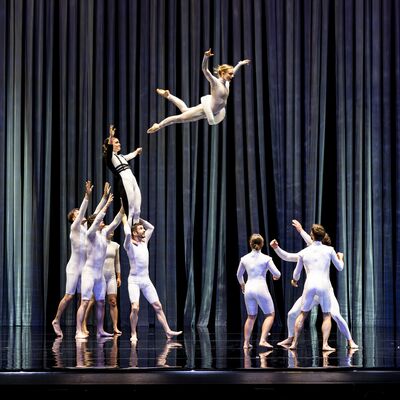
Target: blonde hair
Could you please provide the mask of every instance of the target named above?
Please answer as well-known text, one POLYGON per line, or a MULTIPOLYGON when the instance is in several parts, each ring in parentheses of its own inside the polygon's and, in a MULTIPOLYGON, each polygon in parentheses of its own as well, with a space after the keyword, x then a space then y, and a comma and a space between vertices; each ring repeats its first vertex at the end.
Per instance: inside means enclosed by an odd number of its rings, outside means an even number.
POLYGON ((223 65, 218 65, 218 66, 214 68, 214 74, 220 76, 229 69, 233 69, 233 66, 232 66, 228 64, 221 64, 223 65))
POLYGON ((257 233, 255 233, 251 235, 249 242, 251 248, 255 250, 261 250, 261 249, 264 245, 264 241, 263 237, 259 234, 257 233))

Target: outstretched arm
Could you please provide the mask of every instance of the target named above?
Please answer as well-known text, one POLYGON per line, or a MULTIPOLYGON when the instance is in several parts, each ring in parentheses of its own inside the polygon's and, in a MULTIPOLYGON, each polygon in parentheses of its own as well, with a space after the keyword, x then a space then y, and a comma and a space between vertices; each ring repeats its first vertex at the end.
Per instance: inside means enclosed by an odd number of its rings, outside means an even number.
POLYGON ((248 59, 244 59, 246 60, 239 61, 236 66, 235 66, 233 70, 234 74, 236 74, 236 73, 240 67, 244 65, 247 65, 252 61, 248 59))
POLYGON ((270 243, 270 245, 274 250, 279 257, 283 260, 289 262, 297 262, 298 260, 298 253, 291 253, 287 252, 280 248, 278 242, 274 238, 270 243))
POLYGON ((142 147, 140 147, 138 148, 132 152, 126 155, 124 155, 124 158, 128 161, 129 161, 142 153, 142 147))

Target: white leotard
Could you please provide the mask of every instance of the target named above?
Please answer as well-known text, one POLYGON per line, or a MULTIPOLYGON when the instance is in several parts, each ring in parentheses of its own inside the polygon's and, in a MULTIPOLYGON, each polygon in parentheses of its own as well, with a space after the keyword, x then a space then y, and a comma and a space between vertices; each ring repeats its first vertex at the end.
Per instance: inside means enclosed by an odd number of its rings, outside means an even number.
POLYGON ((139 303, 140 295, 140 290, 151 305, 152 303, 159 301, 159 297, 155 288, 149 277, 149 259, 148 242, 154 230, 154 226, 142 219, 140 221, 146 230, 145 235, 145 241, 138 243, 132 243, 131 230, 127 223, 124 223, 124 232, 125 234, 124 247, 127 253, 130 265, 130 273, 128 279, 128 291, 131 304, 134 303, 139 303))
POLYGON ((272 275, 279 278, 281 274, 274 264, 272 258, 264 254, 260 251, 254 250, 241 258, 237 272, 237 278, 240 284, 244 283, 243 275, 246 270, 248 278, 245 287, 244 298, 248 315, 257 315, 258 305, 261 308, 264 314, 271 314, 274 310, 274 305, 266 281, 266 274, 268 270, 272 273, 272 275))

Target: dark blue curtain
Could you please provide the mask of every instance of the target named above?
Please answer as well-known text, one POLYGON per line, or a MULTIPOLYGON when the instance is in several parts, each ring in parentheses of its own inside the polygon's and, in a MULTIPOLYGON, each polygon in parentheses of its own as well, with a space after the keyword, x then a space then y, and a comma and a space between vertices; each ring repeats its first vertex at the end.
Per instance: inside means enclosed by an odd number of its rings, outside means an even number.
MULTIPOLYGON (((124 153, 143 146, 143 154, 131 163, 143 194, 142 215, 157 228, 150 242, 150 273, 171 325, 227 326, 231 329, 241 329, 244 309, 235 274, 240 257, 248 252, 248 238, 252 232, 261 232, 267 243, 275 237, 287 251, 298 251, 305 245, 290 225, 293 218, 299 219, 307 230, 314 221, 325 225, 336 249, 345 253, 345 271, 331 276, 344 316, 354 330, 367 325, 399 327, 400 227, 399 157, 400 153, 400 4, 395 0, 223 0, 217 1, 135 0, 0 0, 0 166, 2 182, 0 193, 0 323, 4 325, 42 325, 50 322, 65 288, 65 269, 70 253, 68 211, 82 202, 85 179, 91 179, 95 186, 89 212, 96 208, 105 180, 115 184, 102 159, 101 146, 111 124, 115 125, 124 153), (209 93, 209 86, 201 71, 203 52, 212 47, 211 67, 248 58, 253 62, 239 70, 232 83, 225 121, 213 127, 204 121, 170 126, 151 136, 145 132, 152 123, 177 112, 171 103, 156 94, 156 87, 167 88, 191 106, 198 104, 202 95, 209 93)), ((287 311, 301 292, 289 286, 294 265, 279 261, 266 245, 263 252, 270 253, 283 274, 280 281, 267 280, 276 305, 277 324, 284 323, 287 311)), ((123 282, 119 299, 121 323, 127 326, 130 306, 127 291, 128 262, 122 248, 121 253, 123 282)), ((154 324, 154 312, 143 302, 139 320, 141 324, 154 324)), ((62 324, 75 324, 75 308, 70 306, 62 324)))

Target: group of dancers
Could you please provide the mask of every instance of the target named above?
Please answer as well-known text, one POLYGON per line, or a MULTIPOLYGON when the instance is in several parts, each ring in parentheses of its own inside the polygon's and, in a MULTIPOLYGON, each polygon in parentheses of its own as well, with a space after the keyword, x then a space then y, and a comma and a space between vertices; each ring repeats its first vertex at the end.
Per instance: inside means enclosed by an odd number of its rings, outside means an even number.
MULTIPOLYGON (((307 316, 313 307, 320 305, 323 314, 322 331, 322 350, 331 351, 336 350, 328 344, 331 328, 331 317, 335 320, 341 333, 345 336, 349 349, 357 349, 358 345, 354 341, 347 324, 340 313, 339 305, 334 293, 330 278, 330 267, 331 261, 339 272, 344 269, 344 258, 342 253, 336 253, 331 244, 330 238, 321 224, 312 224, 311 235, 307 234, 297 220, 293 220, 292 224, 300 234, 308 246, 298 253, 289 253, 281 249, 276 239, 271 240, 270 245, 282 260, 290 262, 297 262, 291 282, 292 286, 297 287, 303 267, 306 271, 306 279, 302 296, 295 303, 288 313, 287 321, 288 337, 277 344, 293 350, 297 349, 300 334, 307 316)), ((254 233, 250 238, 251 252, 241 258, 237 272, 237 278, 243 293, 247 313, 247 317, 244 327, 244 339, 243 348, 248 349, 252 347, 250 341, 259 306, 265 316, 260 337, 259 346, 270 348, 274 347, 267 341, 273 322, 275 314, 273 301, 266 282, 266 273, 270 271, 274 280, 278 280, 281 274, 270 257, 261 252, 264 242, 263 236, 254 233), (245 271, 247 275, 246 284, 243 277, 245 271)))
POLYGON ((142 153, 141 147, 126 156, 120 155, 121 145, 115 135, 115 128, 111 125, 109 137, 105 141, 103 148, 104 160, 117 178, 121 200, 120 210, 109 225, 104 224, 105 215, 114 198, 109 183, 105 183, 102 198, 94 213, 86 218, 85 217, 93 187, 90 181, 86 182, 84 199, 79 209, 73 209, 68 216, 71 226, 70 238, 71 242, 71 254, 66 270, 66 292, 59 304, 52 326, 58 338, 63 336, 60 320, 63 313, 74 297, 75 293, 80 293, 80 303, 76 317, 76 339, 84 339, 88 337, 87 320, 91 302, 96 302, 96 331, 98 337, 111 337, 122 333, 118 328, 117 289, 121 284, 121 277, 119 257, 119 244, 111 240, 115 230, 122 221, 124 232, 123 246, 129 259, 130 269, 128 280, 128 290, 131 307, 130 316, 131 342, 136 343, 138 339, 137 331, 140 291, 152 306, 168 340, 180 335, 183 331, 174 331, 169 326, 156 290, 149 277, 149 257, 148 244, 155 227, 140 216, 141 198, 140 188, 127 162, 142 153), (105 332, 104 327, 105 294, 107 293, 113 325, 113 333, 105 332), (128 217, 124 211, 128 209, 128 217))
MULTIPOLYGON (((121 276, 119 258, 119 244, 111 240, 115 230, 122 221, 124 232, 123 246, 129 259, 130 269, 128 280, 128 289, 131 306, 130 317, 131 341, 136 343, 138 339, 137 330, 140 291, 152 306, 168 340, 182 333, 182 331, 174 331, 169 327, 156 290, 149 276, 149 259, 148 244, 155 227, 141 217, 141 191, 128 162, 143 152, 141 147, 126 155, 120 155, 121 145, 115 135, 116 129, 111 124, 108 137, 104 142, 103 153, 106 164, 117 179, 122 208, 108 226, 103 221, 107 211, 114 198, 109 183, 105 184, 102 198, 93 214, 85 218, 93 187, 90 181, 86 181, 84 198, 80 207, 72 210, 68 215, 71 226, 71 255, 66 268, 67 281, 65 294, 60 302, 52 325, 57 336, 62 338, 61 316, 77 292, 82 294, 76 318, 76 339, 88 338, 87 318, 92 302, 96 303, 97 336, 106 337, 122 334, 118 328, 117 289, 121 284, 121 276), (105 294, 107 294, 113 325, 113 334, 104 330, 105 294)), ((331 261, 339 271, 343 269, 343 254, 335 252, 322 225, 313 224, 310 236, 304 231, 298 221, 293 220, 293 224, 309 246, 298 253, 288 253, 281 249, 275 239, 269 243, 279 257, 286 261, 297 262, 293 275, 292 285, 296 286, 304 266, 307 276, 303 293, 288 313, 288 338, 278 343, 293 350, 297 348, 299 336, 308 313, 315 305, 320 305, 323 313, 322 333, 323 337, 322 350, 334 350, 328 343, 331 327, 331 316, 336 321, 340 330, 346 338, 351 349, 359 348, 351 336, 347 323, 343 318, 329 278, 329 269, 331 261)), ((252 347, 250 341, 259 306, 265 315, 259 345, 268 348, 274 347, 268 342, 268 336, 274 320, 274 306, 266 281, 266 272, 270 271, 275 281, 282 276, 270 257, 261 252, 265 239, 259 234, 253 234, 250 238, 251 252, 241 258, 236 276, 241 286, 247 311, 247 317, 244 327, 244 350, 252 347), (247 275, 246 284, 243 277, 246 271, 247 275)), ((224 119, 230 84, 240 66, 249 64, 250 60, 239 61, 235 67, 227 64, 220 65, 215 69, 216 77, 208 70, 208 60, 214 55, 210 49, 203 54, 202 70, 210 85, 210 94, 202 97, 198 105, 191 107, 165 89, 156 89, 158 94, 172 102, 181 112, 152 125, 146 132, 152 134, 169 125, 206 119, 210 125, 218 124, 224 119)))
MULTIPOLYGON (((97 332, 98 337, 106 337, 122 333, 118 328, 117 289, 121 284, 119 260, 119 244, 112 241, 113 232, 122 221, 125 235, 124 246, 129 259, 130 271, 128 282, 128 289, 131 306, 130 318, 131 332, 131 341, 136 343, 140 291, 153 307, 168 339, 181 334, 183 331, 174 331, 169 327, 156 290, 149 277, 149 256, 147 244, 154 230, 154 226, 140 217, 141 209, 141 192, 136 179, 129 165, 129 161, 142 153, 142 147, 126 155, 120 155, 121 145, 119 139, 115 137, 115 128, 111 124, 108 138, 103 143, 103 153, 106 164, 117 179, 119 196, 122 204, 119 212, 108 226, 102 222, 114 197, 109 184, 105 184, 102 198, 94 213, 86 219, 85 215, 93 187, 90 181, 86 182, 84 199, 79 209, 75 208, 67 215, 71 225, 70 237, 71 243, 71 255, 66 268, 66 292, 59 304, 52 326, 57 336, 62 338, 61 316, 74 297, 75 293, 82 293, 76 319, 76 339, 88 338, 87 317, 92 303, 96 302, 97 332), (110 311, 113 322, 113 333, 104 332, 104 311, 106 293, 110 306, 110 311)), ((242 60, 234 67, 227 64, 220 65, 215 70, 217 77, 213 76, 208 68, 208 59, 214 55, 210 49, 204 53, 202 68, 203 72, 210 85, 210 95, 203 96, 199 105, 190 108, 180 99, 170 94, 169 90, 157 89, 157 93, 174 103, 180 109, 181 114, 169 117, 148 129, 147 133, 153 133, 170 124, 189 122, 206 119, 211 126, 224 120, 230 82, 239 67, 248 64, 250 60, 242 60)))

